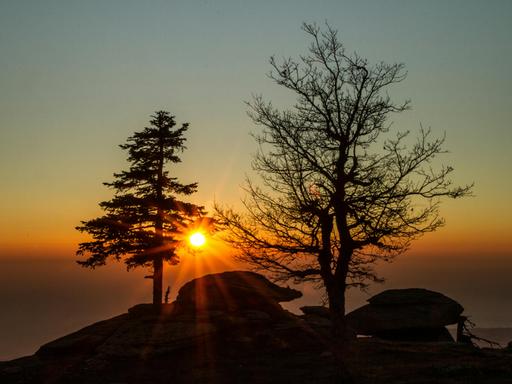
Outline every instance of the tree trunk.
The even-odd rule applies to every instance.
[[[333,333],[335,338],[342,340],[347,340],[349,337],[346,324],[345,317],[345,293],[344,284],[341,284],[333,279],[330,285],[327,289],[329,303],[329,307],[331,314],[331,318],[333,329]]]
[[[163,194],[163,186],[164,148],[162,127],[159,127],[160,133],[158,167],[157,184],[156,188],[157,206],[157,212],[155,222],[155,234],[159,248],[164,245],[163,236],[163,212],[162,208]],[[154,274],[153,281],[153,305],[158,306],[162,305],[163,277],[163,256],[160,254],[156,254],[153,263]]]
[[[158,306],[162,305],[163,276],[163,260],[161,256],[155,256],[153,263],[153,305]]]
[[[334,337],[341,340],[346,339],[345,312],[345,299],[346,277],[347,275],[346,268],[338,269],[333,273],[331,266],[333,258],[331,251],[331,239],[333,228],[333,217],[326,212],[320,217],[321,227],[322,249],[318,256],[318,261],[320,265],[320,274],[327,292],[328,298]]]
[[[353,337],[347,325],[345,315],[345,295],[346,285],[340,283],[333,279],[330,285],[327,289],[332,326],[332,331],[333,337],[331,347],[332,352],[337,361],[337,373],[339,382],[350,383],[354,383],[353,375],[347,361],[351,353]]]

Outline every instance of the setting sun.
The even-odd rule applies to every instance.
[[[196,247],[200,247],[204,245],[206,241],[205,235],[199,232],[194,232],[196,233],[191,234],[189,238],[189,241],[192,246]]]

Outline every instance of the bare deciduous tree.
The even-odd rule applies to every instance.
[[[296,95],[298,100],[290,109],[280,110],[257,95],[248,103],[250,118],[263,129],[255,136],[260,148],[252,165],[261,177],[261,182],[247,181],[246,213],[240,214],[231,209],[217,207],[218,220],[225,225],[227,239],[239,250],[239,257],[278,279],[320,282],[325,289],[330,309],[336,324],[343,328],[345,309],[345,290],[352,285],[361,286],[370,280],[379,280],[371,267],[377,259],[389,259],[405,251],[414,239],[443,225],[443,219],[437,214],[441,197],[459,198],[470,194],[471,186],[453,186],[449,176],[453,169],[442,165],[435,167],[433,160],[443,152],[444,138],[432,138],[431,130],[421,128],[416,139],[412,142],[408,132],[390,132],[390,115],[408,110],[409,102],[395,103],[386,92],[389,87],[405,79],[404,65],[380,63],[373,66],[356,54],[347,54],[335,31],[328,26],[325,32],[315,25],[303,24],[303,29],[312,40],[308,54],[296,60],[289,58],[279,62],[272,56],[270,78]]]

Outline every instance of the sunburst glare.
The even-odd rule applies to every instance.
[[[193,232],[189,237],[189,242],[192,246],[197,247],[202,247],[206,242],[206,238],[203,233],[199,232]]]

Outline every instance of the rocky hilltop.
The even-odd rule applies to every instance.
[[[451,342],[423,343],[388,341],[375,338],[358,339],[348,351],[340,352],[331,343],[329,314],[324,307],[305,307],[302,317],[283,310],[279,303],[300,297],[301,293],[293,289],[280,287],[272,283],[262,276],[251,272],[237,271],[209,275],[193,280],[182,287],[175,302],[163,306],[157,311],[151,304],[141,304],[131,308],[128,313],[94,324],[42,346],[34,355],[0,364],[0,383],[269,383],[337,383],[341,382],[374,383],[512,383],[512,354],[504,350],[485,350]]]

